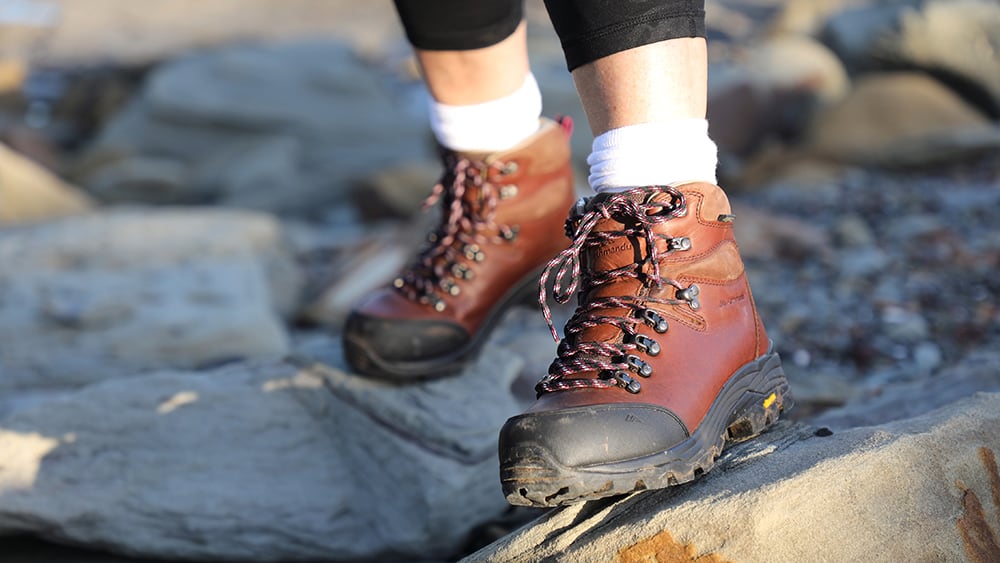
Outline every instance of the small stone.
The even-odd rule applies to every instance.
[[[932,372],[941,365],[942,359],[942,353],[939,346],[931,342],[922,342],[916,346],[913,352],[913,358],[919,368],[926,372]]]
[[[881,319],[887,335],[894,340],[907,343],[918,341],[928,336],[929,329],[926,319],[918,313],[899,306],[889,305],[882,310]],[[904,349],[902,353],[903,359],[907,355]]]
[[[837,240],[842,246],[849,247],[864,247],[874,245],[875,238],[868,224],[863,218],[856,214],[850,214],[841,218],[838,222],[835,228],[835,235]]]

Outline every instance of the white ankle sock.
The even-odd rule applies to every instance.
[[[443,146],[452,150],[466,152],[495,152],[512,148],[538,130],[542,106],[541,93],[533,75],[529,72],[524,83],[516,92],[502,98],[479,104],[458,106],[442,104],[430,99],[430,117],[432,129],[437,139]]]
[[[589,183],[596,192],[614,192],[642,186],[659,185],[678,185],[694,181],[716,183],[717,147],[708,135],[708,122],[703,119],[691,118],[626,126],[611,130],[596,137],[593,142],[592,151],[587,160],[590,167]]]

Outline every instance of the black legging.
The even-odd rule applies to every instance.
[[[555,29],[560,38],[569,70],[616,52],[664,40],[685,37],[705,37],[704,0],[544,0]],[[410,43],[417,48],[427,50],[465,50],[485,47],[498,43],[514,32],[523,17],[523,0],[395,0],[396,7]]]

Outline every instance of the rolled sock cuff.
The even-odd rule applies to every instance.
[[[442,104],[430,99],[430,115],[431,127],[439,143],[449,149],[461,152],[493,152],[506,150],[515,146],[538,130],[542,107],[541,93],[533,74],[529,73],[523,85],[515,92],[502,98],[479,104],[457,106]]]
[[[635,187],[658,185],[677,185],[697,181],[715,184],[718,155],[717,147],[708,134],[708,122],[703,119],[691,118],[626,126],[608,131],[595,138],[587,161],[590,168],[589,183],[596,192],[621,191]]]

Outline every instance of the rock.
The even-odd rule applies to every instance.
[[[366,219],[373,220],[390,218],[401,219],[411,218],[420,211],[421,205],[430,193],[431,188],[440,180],[442,168],[439,163],[428,161],[405,163],[379,171],[370,177],[360,182],[352,193],[352,199]]]
[[[730,449],[711,473],[693,485],[602,500],[553,510],[531,524],[463,560],[469,563],[480,561],[725,561],[880,560],[889,561],[995,559],[997,544],[981,541],[1000,535],[1000,524],[993,515],[999,510],[997,452],[1000,448],[1000,393],[976,395],[919,417],[873,427],[838,432],[784,423],[757,440]]]
[[[996,46],[1000,44],[1000,5],[990,0],[911,0],[869,6],[843,12],[831,18],[822,32],[824,39],[853,70],[919,69],[932,73],[945,80],[968,100],[994,117],[1000,117],[1000,68],[996,56]]]
[[[834,229],[834,234],[840,246],[850,248],[871,247],[875,242],[875,236],[867,222],[860,216],[856,214],[850,214],[841,218],[837,223]]]
[[[828,234],[794,217],[776,215],[737,202],[732,205],[737,218],[734,222],[734,229],[743,256],[758,259],[772,259],[779,256],[803,258],[812,257],[827,258],[831,256],[831,244]]]
[[[496,453],[497,428],[520,408],[508,389],[521,364],[513,351],[492,346],[463,376],[417,385],[392,385],[361,378],[312,361],[239,363],[207,372],[170,371],[96,384],[64,398],[43,403],[0,420],[0,533],[27,532],[58,541],[97,546],[123,553],[161,558],[248,560],[431,560],[455,557],[471,529],[508,509],[500,491]]]
[[[6,58],[0,57],[0,94],[5,94],[19,90],[24,81],[27,76],[27,66],[22,60],[18,59]]]
[[[43,168],[58,175],[61,165],[61,159],[60,150],[51,139],[39,130],[20,124],[8,124],[0,128],[0,144],[5,144],[8,148],[39,165]],[[77,190],[82,197],[84,195]]]
[[[425,117],[396,91],[388,77],[363,62],[349,49],[337,43],[300,43],[231,47],[172,61],[153,70],[139,97],[110,123],[89,148],[79,167],[81,184],[104,192],[127,193],[129,201],[161,202],[157,193],[104,186],[99,182],[103,166],[114,166],[111,154],[133,159],[168,159],[179,163],[178,192],[172,195],[171,202],[210,201],[235,207],[314,215],[323,207],[343,201],[355,181],[396,162],[430,159],[431,148]]]
[[[980,392],[994,392],[1000,389],[1000,352],[985,350],[970,355],[932,376],[915,381],[902,382],[873,387],[851,401],[838,408],[826,411],[812,421],[814,425],[832,428],[836,430],[862,426],[875,426],[889,422],[918,416]]]
[[[313,284],[320,288],[307,301],[300,314],[305,320],[333,327],[340,327],[353,306],[374,288],[384,285],[399,273],[413,255],[415,249],[403,241],[421,240],[411,229],[388,229],[380,235],[375,235],[360,243],[344,247],[328,248],[318,256],[313,255],[307,263],[320,261],[326,264],[326,271],[318,274]],[[404,232],[409,238],[403,238]]]
[[[900,164],[901,144],[941,144],[945,136],[964,131],[987,135],[993,128],[986,118],[936,81],[920,73],[894,73],[867,76],[859,80],[855,88],[844,100],[819,112],[811,127],[807,142],[811,151],[825,157],[858,164],[891,166]]]
[[[864,7],[869,4],[870,0],[813,0],[809,2],[783,2],[779,12],[771,23],[770,28],[771,33],[782,34],[814,36],[821,31],[824,25],[831,16],[852,8]]]
[[[13,391],[72,388],[102,379],[130,376],[140,371],[172,366],[193,367],[239,358],[280,356],[288,351],[288,338],[279,315],[291,313],[297,305],[302,275],[285,248],[278,223],[264,215],[223,211],[122,210],[104,212],[23,229],[0,232],[0,389],[7,400]]]
[[[74,187],[64,182],[35,163],[0,144],[0,226],[13,224],[37,222],[86,212],[92,209],[93,203],[87,196]]]
[[[742,156],[754,152],[767,140],[791,140],[802,134],[817,109],[841,99],[848,91],[850,83],[842,64],[825,46],[807,37],[783,36],[769,39],[751,47],[732,63],[713,67],[708,106],[708,112],[713,137],[722,149]]]
[[[210,198],[210,194],[191,190],[190,171],[185,164],[175,159],[152,156],[133,156],[110,162],[100,168],[87,179],[87,188],[96,196],[108,203],[139,201],[161,204],[186,204],[203,203]]]
[[[359,47],[378,52],[402,36],[391,5],[376,3],[330,2],[326,0],[215,0],[210,4],[179,2],[172,0],[148,0],[140,5],[116,0],[94,0],[83,6],[71,0],[18,0],[6,4],[14,6],[0,17],[13,15],[14,32],[18,31],[18,24],[35,32],[31,34],[11,34],[7,25],[0,39],[0,48],[23,52],[44,46],[40,54],[47,63],[81,65],[103,62],[146,65],[185,53],[221,45],[259,41],[278,41],[306,37],[343,37]]]
[[[195,164],[191,189],[196,193],[214,194],[215,203],[219,205],[282,212],[304,212],[302,205],[307,202],[322,203],[331,199],[325,192],[329,192],[328,185],[310,183],[303,173],[301,167],[303,151],[301,139],[290,136],[275,136],[266,138],[233,142],[202,163]],[[306,193],[305,189],[313,189],[313,193]],[[290,198],[289,194],[295,194],[296,198]]]

